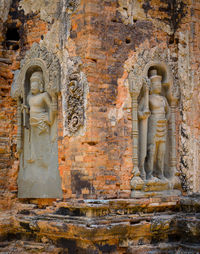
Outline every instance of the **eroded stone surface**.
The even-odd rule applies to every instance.
[[[193,253],[200,250],[198,239],[200,233],[198,229],[199,219],[199,207],[193,205],[199,203],[198,197],[193,197],[180,199],[176,197],[164,198],[139,199],[99,200],[56,202],[49,206],[24,203],[16,203],[15,210],[12,214],[9,227],[1,232],[2,239],[6,239],[1,245],[1,251],[10,251],[14,247],[18,250],[30,252],[34,250],[49,253],[59,253],[59,251],[77,251],[77,253],[131,253],[135,251],[146,253],[151,250],[157,253],[167,253],[180,251]],[[23,240],[14,241],[16,233],[19,238],[23,238]],[[190,210],[192,205],[194,210]]]

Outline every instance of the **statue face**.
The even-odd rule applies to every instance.
[[[31,89],[31,93],[34,94],[38,94],[40,91],[39,87],[40,88],[39,80],[35,79],[31,79],[30,81]]]
[[[41,74],[37,72],[36,72],[34,73],[33,73],[30,79],[31,93],[33,94],[37,94],[41,91],[40,90],[42,83]]]
[[[161,81],[159,80],[155,80],[157,81],[153,81],[151,85],[152,87],[152,93],[159,94],[161,93]]]

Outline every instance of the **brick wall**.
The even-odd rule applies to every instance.
[[[130,198],[130,182],[132,175],[132,143],[131,132],[132,128],[131,115],[131,100],[127,80],[128,75],[126,67],[127,60],[143,48],[151,48],[158,45],[162,48],[168,48],[177,61],[180,57],[180,47],[184,47],[186,39],[182,40],[179,34],[189,32],[189,70],[194,70],[192,96],[188,99],[181,94],[181,101],[179,111],[177,115],[177,135],[181,134],[179,127],[184,122],[191,137],[195,136],[194,142],[199,142],[199,100],[195,99],[199,96],[198,76],[197,71],[199,64],[198,60],[199,50],[198,26],[199,22],[199,2],[182,1],[180,5],[174,5],[169,1],[141,1],[138,9],[138,16],[133,15],[132,22],[124,22],[124,15],[128,15],[128,5],[123,7],[123,1],[82,0],[77,12],[71,16],[71,26],[69,38],[62,45],[57,48],[58,55],[67,50],[70,56],[80,56],[83,62],[82,70],[87,76],[89,91],[87,98],[87,108],[86,112],[87,120],[86,132],[83,136],[73,137],[63,137],[63,116],[61,98],[59,104],[58,143],[59,153],[59,168],[62,179],[62,187],[65,198]],[[26,50],[30,48],[33,42],[48,43],[48,37],[53,41],[53,30],[59,18],[55,9],[51,23],[41,18],[41,13],[36,12],[25,15],[24,10],[18,11],[18,0],[12,5],[7,20],[2,26],[0,38],[0,76],[1,83],[0,100],[1,116],[0,151],[1,155],[0,162],[1,167],[0,176],[1,195],[5,198],[0,202],[5,209],[16,198],[17,190],[17,175],[19,165],[16,152],[16,102],[11,99],[10,90],[13,77],[13,71],[19,69],[19,62],[24,57]],[[194,175],[194,170],[199,178],[199,169],[193,169],[193,165],[199,165],[199,159],[196,163],[193,155],[190,166],[184,167],[191,158],[185,157],[183,141],[179,138],[178,155],[180,168],[187,186],[192,190],[194,183],[189,181],[190,175]],[[18,30],[19,38],[14,40],[6,38],[8,29]],[[181,89],[185,92],[190,81],[188,78]],[[191,147],[193,143],[186,138],[186,148]],[[179,72],[185,72],[180,65]],[[191,104],[189,108],[185,108],[187,103]]]

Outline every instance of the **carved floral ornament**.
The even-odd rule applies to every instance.
[[[68,115],[67,119],[67,123],[68,127],[71,132],[71,133],[75,133],[84,123],[84,97],[83,93],[84,93],[83,85],[80,79],[80,77],[76,78],[78,79],[75,78],[71,80],[70,81],[68,85],[67,103],[68,105],[67,115]]]
[[[33,71],[39,69],[43,72],[43,76],[45,85],[44,90],[48,92],[50,94],[58,94],[60,91],[60,66],[58,58],[44,47],[40,47],[38,43],[34,43],[29,51],[27,52],[25,57],[23,61],[21,61],[20,68],[20,72],[16,73],[14,81],[11,92],[12,97],[16,99],[20,97],[23,97],[24,92],[24,85],[27,74],[28,75],[30,76]]]
[[[68,72],[66,76],[66,86],[63,90],[62,93],[63,97],[64,117],[64,135],[68,135],[71,136],[83,134],[84,130],[85,130],[86,120],[86,104],[87,102],[86,97],[88,87],[87,84],[87,80],[85,74],[81,71],[81,67],[82,63],[80,59],[76,57],[71,59],[70,58],[70,62]]]

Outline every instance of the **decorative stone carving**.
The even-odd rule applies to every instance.
[[[150,70],[150,78],[151,82],[150,91],[150,96],[148,86],[144,86],[144,94],[139,103],[138,116],[140,124],[140,134],[139,138],[140,142],[140,152],[139,165],[140,170],[142,178],[145,178],[145,170],[146,172],[146,179],[150,180],[156,177],[159,179],[164,180],[164,162],[166,146],[167,129],[167,125],[169,117],[169,106],[167,101],[165,97],[161,95],[161,84],[162,76],[157,75],[157,69]],[[145,168],[145,158],[146,160],[146,171]],[[148,125],[146,124],[148,120]]]
[[[83,130],[85,126],[86,117],[85,116],[86,101],[87,85],[87,81],[85,76],[83,72],[81,72],[81,63],[80,59],[76,58],[74,58],[72,64],[73,68],[70,69],[67,76],[67,85],[65,89],[63,89],[63,95],[64,115],[64,119],[65,135],[76,135],[80,134],[81,130]]]
[[[177,83],[175,84],[169,65],[167,65],[167,54],[158,49],[154,49],[149,52],[145,51],[142,53],[129,75],[130,92],[132,97],[132,118],[133,154],[133,162],[134,166],[133,171],[133,177],[131,182],[132,190],[132,196],[140,196],[146,193],[154,195],[158,194],[161,195],[167,191],[174,189],[179,188],[179,180],[177,176],[176,163],[176,141],[175,118],[175,114],[178,101],[178,87]]]
[[[24,60],[21,63],[20,71],[16,72],[12,88],[12,96],[17,99],[18,104],[17,113],[18,122],[17,143],[17,150],[20,155],[20,169],[18,177],[18,198],[57,198],[62,197],[61,182],[58,170],[57,131],[57,97],[60,90],[60,67],[58,59],[44,48],[40,48],[38,44],[33,44],[32,48],[27,53]]]
[[[119,11],[121,15],[120,17],[125,24],[128,25],[128,24],[133,25],[135,21],[140,20],[145,18],[145,13],[142,7],[142,2],[141,2],[137,0],[118,0],[118,11]]]

